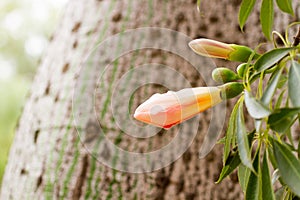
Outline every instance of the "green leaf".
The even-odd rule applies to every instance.
[[[263,104],[258,100],[254,98],[250,92],[246,91],[245,92],[245,104],[249,113],[252,117],[256,119],[260,119],[269,116],[271,113],[271,111]]]
[[[273,148],[270,147],[272,146],[268,146],[267,150],[268,154],[268,157],[274,169],[278,168],[277,167],[277,164],[275,158]]]
[[[273,142],[275,158],[276,159],[279,171],[281,175],[282,180],[288,185],[292,192],[293,192],[298,196],[300,196],[300,161],[295,157],[291,151],[277,141],[273,139],[274,143]]]
[[[283,200],[284,198],[285,191],[285,187],[281,187],[281,188],[277,190],[275,194],[276,200]]]
[[[298,159],[300,159],[300,142],[298,142],[297,152],[298,156]]]
[[[273,4],[273,0],[263,0],[262,2],[260,14],[260,19],[262,27],[262,30],[264,34],[267,38],[269,40],[271,39],[271,35],[273,23],[274,11]]]
[[[228,155],[229,156],[231,144],[234,137],[235,130],[236,116],[237,118],[238,102],[234,107],[230,117],[226,134],[224,149],[223,160],[223,164],[224,166],[227,159]]]
[[[254,138],[256,131],[255,129],[249,133],[247,137],[248,137],[248,141],[249,147],[250,147]]]
[[[249,181],[248,181],[245,195],[245,199],[248,200],[256,200],[261,199],[259,193],[259,181],[261,178],[261,170],[259,170],[259,148],[256,153],[255,160],[254,158],[253,164],[254,170],[258,172],[258,175],[256,174],[252,171],[249,177]]]
[[[291,126],[295,121],[298,113],[300,113],[300,108],[284,108],[276,110],[275,111],[275,112],[269,116],[268,123],[269,124],[271,129],[279,133],[285,133]]]
[[[242,31],[243,29],[243,28],[249,16],[252,11],[255,4],[256,0],[243,0],[240,7],[239,14],[238,20],[239,18],[239,24]]]
[[[256,61],[254,65],[254,69],[260,72],[267,69],[272,66],[276,64],[278,62],[284,57],[292,50],[294,49],[293,47],[290,47],[286,48],[280,48],[274,49],[264,54]]]
[[[239,182],[244,193],[246,192],[246,189],[249,178],[251,172],[249,168],[248,168],[242,164],[240,164],[238,170],[238,176]]]
[[[300,88],[299,90],[300,82],[300,64],[295,61],[292,61],[289,73],[288,85],[289,95],[291,101],[294,107],[300,107]]]
[[[282,74],[280,77],[280,79],[277,87],[280,88],[282,88],[286,83],[288,79],[287,75]]]
[[[274,192],[272,186],[270,174],[269,169],[268,162],[266,154],[267,155],[265,152],[264,156],[261,171],[262,169],[262,179],[261,183],[262,199],[265,200],[274,200],[275,198]]]
[[[241,162],[240,158],[239,157],[238,152],[237,154],[236,152],[231,155],[230,155],[226,161],[225,165],[222,170],[219,178],[216,183],[220,183],[223,179],[229,175],[238,167]]]
[[[282,70],[284,68],[282,68],[276,72],[270,81],[265,90],[261,99],[261,101],[262,101],[264,105],[268,106],[269,105],[276,90],[281,76]]]
[[[291,144],[292,149],[295,150],[295,147],[293,146],[294,144],[293,145],[294,139],[293,138],[291,129],[288,129],[285,133],[286,137],[287,137]]]
[[[225,144],[226,137],[223,137],[217,141],[216,144]]]
[[[237,141],[239,153],[240,158],[243,164],[250,169],[253,170],[252,164],[250,151],[248,138],[245,125],[243,111],[243,104],[242,100],[239,104],[239,108],[237,114],[236,122],[235,126],[236,126],[237,137]]]
[[[276,0],[277,4],[281,11],[282,9],[282,11],[287,13],[293,15],[294,15],[294,13],[292,5],[292,0]]]
[[[275,109],[279,109],[281,105],[285,91],[286,90],[282,90],[282,91],[279,96],[275,105]]]

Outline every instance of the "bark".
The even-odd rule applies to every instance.
[[[154,172],[137,174],[122,172],[110,168],[97,161],[86,148],[96,146],[100,131],[105,131],[105,136],[121,148],[136,152],[144,152],[157,150],[170,142],[174,136],[175,130],[163,131],[149,139],[138,139],[125,135],[115,124],[110,104],[112,100],[113,90],[122,76],[133,67],[148,63],[161,63],[178,71],[194,86],[204,85],[204,79],[185,61],[177,56],[165,51],[144,49],[124,55],[118,61],[110,60],[102,61],[103,55],[115,52],[95,51],[90,58],[86,76],[82,76],[81,65],[96,44],[112,35],[122,31],[140,27],[162,27],[181,32],[192,38],[207,37],[230,43],[239,43],[254,47],[260,42],[265,41],[261,33],[257,11],[252,14],[243,34],[239,29],[237,22],[237,15],[240,1],[221,1],[217,0],[203,1],[201,16],[196,9],[196,0],[151,0],[147,1],[121,0],[73,0],[67,5],[64,15],[39,68],[15,136],[2,186],[0,199],[165,199],[242,199],[242,194],[235,174],[218,185],[215,184],[222,166],[222,145],[217,145],[204,159],[199,159],[198,153],[208,128],[211,114],[209,111],[201,115],[198,132],[192,144],[180,158],[170,165]],[[137,90],[130,112],[149,95],[161,89],[154,85]],[[85,86],[87,91],[79,103],[79,113],[74,112],[74,92],[78,83]],[[275,29],[282,31],[291,20],[287,15],[276,13]],[[102,86],[98,85],[99,73],[105,69],[105,64],[111,63],[117,67],[109,68],[103,77]],[[86,117],[79,123],[73,120],[80,113]],[[101,121],[93,116],[95,110],[100,115]],[[111,154],[104,148],[98,151],[103,154]],[[88,103],[95,98],[94,108]],[[182,134],[189,134],[189,129],[183,129]],[[153,79],[163,74],[152,74]],[[229,63],[217,61],[221,66]],[[143,77],[131,78],[132,82]],[[182,87],[181,83],[175,83],[176,87]],[[212,70],[201,66],[204,71]],[[126,46],[132,43],[127,41]],[[99,123],[103,129],[99,129]]]

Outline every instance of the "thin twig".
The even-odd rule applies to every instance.
[[[298,46],[298,45],[300,42],[300,28],[299,26],[298,32],[296,36],[294,38],[293,46]]]

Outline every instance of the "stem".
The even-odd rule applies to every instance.
[[[300,28],[299,26],[298,32],[296,36],[294,38],[293,46],[298,46],[298,45],[300,42]]]
[[[289,57],[288,58],[289,54],[288,54],[279,61],[267,69],[266,69],[264,73],[266,74],[270,74],[271,72],[273,75],[274,71],[275,71],[279,68],[274,66],[279,65],[281,65],[282,62],[286,63],[286,61]],[[260,77],[262,72],[258,72],[260,73],[255,73],[250,76],[249,80],[250,84],[251,84]]]
[[[258,89],[257,96],[259,98],[261,98],[263,94],[263,86],[264,74],[265,76],[264,70],[260,75],[259,85],[258,86],[257,91]]]

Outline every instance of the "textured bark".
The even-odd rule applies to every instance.
[[[259,24],[258,11],[254,12],[247,23],[245,33],[241,33],[237,24],[237,14],[240,1],[223,1],[217,0],[203,1],[202,6],[203,12],[200,16],[196,9],[196,0],[151,0],[147,1],[127,0],[87,0],[83,1],[73,0],[67,6],[62,20],[55,34],[40,66],[35,79],[16,134],[2,186],[0,199],[138,199],[241,199],[242,195],[235,175],[217,185],[213,182],[217,180],[222,164],[221,145],[217,145],[209,155],[203,159],[198,159],[198,153],[210,119],[210,113],[206,112],[202,116],[198,133],[190,148],[186,151],[182,157],[169,166],[155,172],[139,174],[133,174],[117,171],[103,165],[90,156],[79,139],[76,128],[81,128],[86,134],[84,141],[93,144],[98,131],[97,121],[87,120],[82,127],[77,127],[73,120],[72,105],[73,88],[78,80],[78,73],[82,58],[86,57],[95,44],[102,41],[109,36],[124,30],[147,26],[152,27],[164,27],[181,32],[192,38],[206,37],[232,43],[240,43],[254,47],[260,42],[264,41]],[[185,76],[193,86],[199,86],[204,84],[202,78],[191,70],[188,63],[177,57],[166,52],[145,49],[138,52],[138,57],[133,53],[124,56],[120,61],[114,75],[108,73],[104,83],[103,90],[107,92],[96,95],[95,104],[96,109],[103,109],[104,102],[109,100],[111,93],[110,89],[120,77],[130,69],[130,63],[136,66],[146,63],[160,63],[171,66]],[[172,131],[162,132],[148,140],[139,140],[127,136],[114,127],[109,107],[100,123],[105,127],[107,137],[114,141],[118,140],[118,146],[132,151],[141,152],[158,149],[169,142],[173,136]],[[296,19],[289,19],[287,15],[276,13],[276,22],[275,29],[281,31],[291,21]],[[90,82],[87,86],[91,93],[91,97],[84,96],[88,102],[93,95],[94,85],[97,81],[99,75],[97,71],[91,70],[87,76]],[[137,94],[133,109],[145,98],[144,93],[146,89],[141,89]],[[96,54],[91,61],[91,66],[96,65],[100,62],[101,52]],[[149,94],[156,90],[154,86],[147,89]],[[93,108],[87,107],[88,112],[93,115]],[[222,66],[228,63],[216,61]]]

